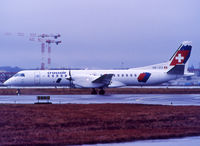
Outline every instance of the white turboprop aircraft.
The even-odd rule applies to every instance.
[[[93,89],[91,94],[97,94],[97,91],[94,89],[100,89],[98,94],[105,94],[105,88],[113,88],[127,86],[140,86],[161,84],[161,83],[181,77],[185,75],[192,75],[186,71],[185,65],[189,59],[192,47],[190,42],[184,41],[178,49],[170,59],[169,61],[162,63],[148,66],[139,68],[132,68],[125,70],[126,69],[120,70],[29,70],[21,71],[16,74],[5,82],[4,81],[4,85],[9,86],[64,86],[68,86],[72,88],[89,88]]]

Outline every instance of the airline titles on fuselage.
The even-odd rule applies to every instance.
[[[66,74],[66,72],[62,71],[64,72],[47,72],[47,74]]]
[[[67,72],[63,71],[61,72],[47,72],[49,78],[50,76],[54,77],[55,74],[58,78],[58,74],[59,75],[62,77],[67,77]]]

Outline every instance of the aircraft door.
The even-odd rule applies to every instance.
[[[24,81],[25,75],[26,74],[22,73],[21,74],[20,73],[18,77],[20,78],[18,78],[20,82],[21,85],[24,85]]]
[[[24,84],[24,78],[21,79],[21,84]]]
[[[34,75],[34,83],[35,85],[39,85],[40,83],[40,72],[35,72]]]

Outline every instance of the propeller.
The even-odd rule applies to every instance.
[[[71,74],[71,70],[69,68],[69,77],[65,79],[69,80],[70,84],[70,88],[74,88],[73,79]]]

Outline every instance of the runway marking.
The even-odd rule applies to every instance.
[[[136,101],[140,101],[144,99],[144,97],[143,97],[136,99]]]

